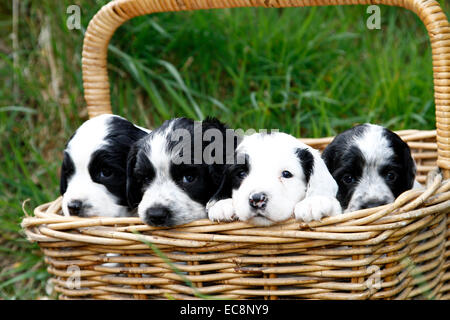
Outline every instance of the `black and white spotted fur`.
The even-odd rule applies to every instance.
[[[147,134],[148,130],[136,126],[122,117],[111,115],[101,115],[84,122],[76,131],[67,143],[64,153],[60,179],[60,192],[63,197],[62,207],[64,215],[73,215],[82,217],[99,216],[117,217],[131,215],[127,202],[126,193],[126,162],[128,153],[132,144]]]
[[[128,160],[127,173],[127,193],[130,206],[137,208],[139,217],[147,224],[154,226],[173,226],[187,223],[191,221],[207,217],[205,206],[219,186],[225,165],[226,147],[225,139],[226,135],[226,126],[214,118],[209,118],[202,122],[198,122],[185,118],[176,118],[165,122],[142,140],[138,141],[131,149]],[[232,141],[229,152],[234,153],[234,141]],[[211,161],[205,154],[210,154],[217,157]]]
[[[381,126],[366,123],[345,131],[334,138],[324,151],[322,156],[329,170],[339,185],[337,197],[346,212],[379,206],[392,202],[403,192],[419,185],[415,180],[416,167],[408,145],[395,133]]]
[[[209,218],[215,221],[228,221],[236,219],[258,225],[268,225],[294,217],[306,222],[342,213],[339,203],[335,198],[338,187],[322,160],[318,151],[301,142],[293,136],[284,133],[275,132],[271,133],[256,133],[245,137],[236,149],[235,164],[228,166],[223,181],[219,190],[207,205]]]

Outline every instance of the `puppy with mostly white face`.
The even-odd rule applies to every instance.
[[[62,207],[64,215],[87,217],[96,216],[119,217],[132,215],[126,199],[126,162],[128,153],[132,144],[146,135],[149,131],[134,125],[124,118],[114,115],[100,115],[85,122],[78,128],[67,144],[64,153],[60,179],[60,192],[63,196]]]
[[[147,224],[153,226],[173,226],[183,224],[207,217],[205,207],[206,203],[216,191],[220,183],[225,165],[227,152],[233,155],[236,143],[235,139],[231,137],[231,147],[226,141],[226,126],[213,117],[200,122],[185,118],[177,118],[165,121],[163,125],[135,144],[130,151],[127,167],[127,193],[130,206],[137,207],[139,217]]]
[[[322,156],[329,170],[339,185],[337,197],[346,212],[379,206],[393,202],[401,193],[414,187],[421,187],[415,180],[416,167],[408,145],[395,133],[381,126],[366,123],[345,131],[335,137],[333,141],[323,151]]]
[[[338,187],[321,158],[319,152],[290,135],[273,131],[272,133],[257,133],[244,137],[235,152],[235,164],[228,166],[220,187],[218,191],[207,205],[209,219],[215,221],[228,221],[235,220],[246,221],[255,225],[267,226],[294,217],[307,222],[320,219],[325,216],[333,216],[341,213],[341,207],[335,197]]]

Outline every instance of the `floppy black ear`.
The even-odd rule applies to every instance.
[[[226,167],[222,165],[213,164],[208,166],[208,171],[210,178],[215,190],[217,190],[221,185],[226,173]]]
[[[408,147],[407,143],[402,140],[403,148],[403,154],[402,156],[404,169],[406,173],[405,177],[405,181],[408,188],[409,190],[413,187],[416,174],[416,165],[412,157],[409,146]]]
[[[139,204],[142,198],[142,192],[140,188],[139,184],[134,175],[134,171],[136,164],[137,158],[137,154],[139,149],[136,144],[133,144],[128,155],[127,161],[126,176],[127,176],[126,181],[126,191],[127,201],[130,208],[136,208]]]
[[[413,187],[416,173],[416,166],[414,161],[411,155],[410,149],[407,143],[402,140],[398,135],[390,130],[385,128],[384,133],[387,137],[390,142],[392,148],[394,152],[394,157],[396,158],[396,162],[400,163],[405,174],[403,178],[403,185],[401,191],[402,192],[412,188]]]
[[[311,152],[307,149],[298,148],[295,152],[300,161],[300,163],[302,167],[306,182],[308,184],[309,182],[314,169],[314,158]]]
[[[247,154],[244,154],[244,163],[238,163],[238,157],[239,156],[235,155],[234,160],[234,164],[224,166],[223,174],[218,189],[212,197],[209,203],[212,204],[220,200],[232,198],[232,191],[239,188],[243,180],[250,170],[249,158]],[[238,176],[240,172],[245,172],[245,175],[242,177]]]
[[[63,195],[67,190],[68,185],[68,181],[72,175],[73,175],[75,170],[73,161],[70,156],[67,152],[64,152],[60,175],[60,194]]]
[[[327,167],[331,173],[335,171],[336,169],[337,153],[337,149],[336,145],[333,140],[324,150],[322,153],[322,158],[324,161]]]
[[[63,196],[67,189],[67,179],[63,170],[61,168],[60,183],[60,192],[61,196],[62,194]]]
[[[338,187],[336,182],[329,171],[324,161],[317,150],[308,148],[297,148],[295,152],[299,160],[302,167],[307,185],[306,197],[319,195],[326,196],[335,197],[338,190]]]
[[[225,170],[223,172],[221,178],[220,183],[218,186],[217,190],[213,195],[210,200],[209,203],[214,203],[221,200],[231,198],[232,196],[232,181],[231,170],[232,166],[227,166]]]

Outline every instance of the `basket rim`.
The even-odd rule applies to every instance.
[[[78,217],[61,215],[62,196],[51,202],[39,205],[34,211],[34,216],[25,216],[21,223],[22,228],[30,241],[44,242],[71,241],[116,246],[130,245],[136,242],[146,241],[157,244],[187,247],[198,247],[207,246],[209,242],[233,243],[240,242],[263,243],[271,243],[275,244],[283,241],[288,242],[299,238],[312,240],[333,241],[368,242],[372,244],[383,241],[386,236],[394,234],[401,228],[411,228],[425,218],[432,218],[438,215],[445,215],[450,207],[450,180],[443,180],[442,175],[437,175],[433,183],[426,188],[408,190],[403,193],[392,203],[378,207],[349,212],[317,221],[306,223],[292,218],[271,226],[257,226],[240,221],[228,222],[216,222],[205,219],[197,220],[187,224],[170,227],[154,227],[146,225],[139,217],[110,218],[106,217]],[[72,230],[79,230],[81,234],[71,234]]]

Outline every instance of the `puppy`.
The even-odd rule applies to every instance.
[[[146,135],[149,131],[134,125],[122,117],[111,115],[101,115],[87,121],[78,128],[67,144],[64,153],[60,179],[60,192],[63,197],[62,208],[65,216],[71,215],[83,217],[98,216],[118,217],[131,215],[126,198],[126,162],[128,153],[132,144]]]
[[[301,142],[293,136],[283,133],[258,133],[245,137],[236,149],[235,164],[228,166],[219,190],[207,205],[209,218],[214,221],[228,221],[236,219],[258,225],[265,226],[288,219],[293,216],[306,222],[341,213],[341,208],[335,197],[338,187],[336,183],[328,171],[318,151]]]
[[[329,170],[339,185],[337,197],[343,209],[347,212],[384,205],[392,202],[403,192],[419,185],[415,180],[416,167],[408,145],[395,133],[381,126],[366,123],[345,131],[335,137],[321,154]]]
[[[232,157],[237,139],[231,137],[227,140],[226,126],[214,118],[209,118],[202,122],[198,122],[185,118],[177,118],[163,122],[162,126],[152,132],[143,139],[134,144],[130,151],[127,167],[127,193],[130,207],[137,208],[139,217],[147,224],[153,226],[172,226],[187,223],[194,220],[206,218],[205,205],[218,188],[225,167],[227,148]]]

